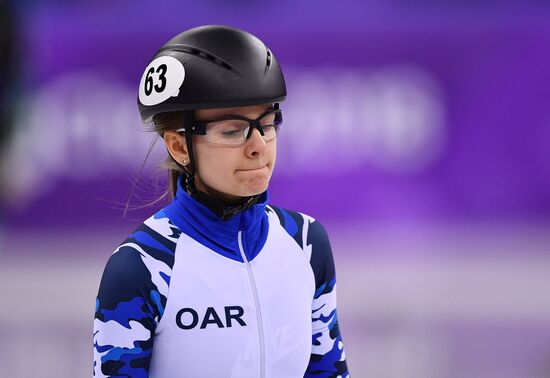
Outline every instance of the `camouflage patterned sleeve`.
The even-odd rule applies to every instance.
[[[118,248],[109,260],[103,274],[96,303],[93,338],[94,344],[94,364],[93,369],[95,377],[118,377],[145,378],[149,377],[149,367],[152,351],[154,330],[161,314],[162,304],[159,298],[159,294],[151,279],[151,275],[144,261],[145,255],[136,244],[128,243]]]
[[[312,352],[307,370],[304,377],[339,377],[344,378],[349,376],[342,339],[340,333],[338,324],[336,302],[336,280],[334,263],[330,244],[327,233],[321,224],[317,221],[309,222],[307,243],[312,248],[310,261],[315,275],[316,289],[312,304]]]

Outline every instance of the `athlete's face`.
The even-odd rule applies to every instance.
[[[205,136],[197,135],[193,137],[193,141],[197,170],[195,177],[196,186],[200,190],[227,203],[237,202],[243,197],[259,194],[266,190],[275,164],[276,156],[276,138],[266,142],[257,129],[254,129],[251,136],[244,144],[236,146],[229,146],[209,143]],[[230,108],[205,109],[197,111],[195,117],[197,121],[213,120],[223,116],[238,115],[251,119],[255,119],[266,112],[271,108],[271,104]],[[178,135],[182,140],[182,148],[185,149],[184,138]],[[185,150],[185,159],[189,161]],[[167,146],[171,149],[167,141]]]

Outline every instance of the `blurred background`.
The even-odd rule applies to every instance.
[[[289,96],[283,107],[285,122],[278,144],[278,163],[270,189],[271,203],[308,213],[325,224],[331,238],[337,268],[340,322],[350,371],[354,377],[401,378],[517,378],[550,378],[550,2],[541,0],[460,1],[394,0],[337,3],[327,0],[261,2],[252,0],[150,1],[0,0],[0,377],[90,377],[92,370],[92,326],[95,297],[105,262],[118,244],[144,219],[166,203],[146,206],[162,194],[167,177],[159,165],[166,153],[159,140],[139,172],[155,136],[140,121],[136,105],[137,87],[143,70],[158,47],[183,30],[203,24],[224,24],[245,29],[261,38],[274,51],[285,73]]]

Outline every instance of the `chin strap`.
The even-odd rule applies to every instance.
[[[186,175],[186,189],[191,196],[199,202],[208,208],[223,221],[228,220],[237,214],[246,210],[252,207],[259,201],[261,194],[249,197],[245,197],[240,203],[233,205],[227,205],[213,197],[201,191],[197,190],[195,185],[194,176]]]

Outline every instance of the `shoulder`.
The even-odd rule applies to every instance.
[[[177,226],[171,223],[169,219],[161,210],[146,220],[129,235],[114,251],[108,262],[107,267],[114,270],[118,273],[125,275],[131,275],[137,271],[144,262],[147,267],[148,260],[155,260],[161,263],[171,266],[173,265],[175,249],[179,237],[181,233]]]
[[[181,233],[176,226],[170,223],[169,219],[160,211],[145,221],[130,234],[115,250],[108,260],[102,276],[98,298],[102,306],[114,307],[122,301],[128,301],[138,297],[143,297],[147,300],[154,299],[158,302],[158,298],[167,296],[171,273],[174,262],[174,254],[177,241]]]
[[[290,236],[292,236],[299,245],[302,246],[314,243],[318,245],[324,245],[329,244],[328,235],[323,225],[317,220],[311,216],[297,211],[282,208],[276,206],[270,205],[266,207],[266,212],[275,214],[280,224]]]
[[[318,220],[306,214],[296,211],[270,205],[266,207],[266,211],[275,213],[281,225],[285,230],[308,255],[310,263],[315,275],[317,288],[321,286],[323,282],[330,281],[330,277],[334,276],[334,265],[331,247],[329,237],[325,228]]]
[[[328,241],[326,230],[320,222],[311,216],[297,211],[286,209],[272,205],[268,205],[266,208],[266,212],[275,214],[280,224],[290,236],[292,236],[301,247],[305,244],[311,244],[308,242],[319,242],[323,243]]]

